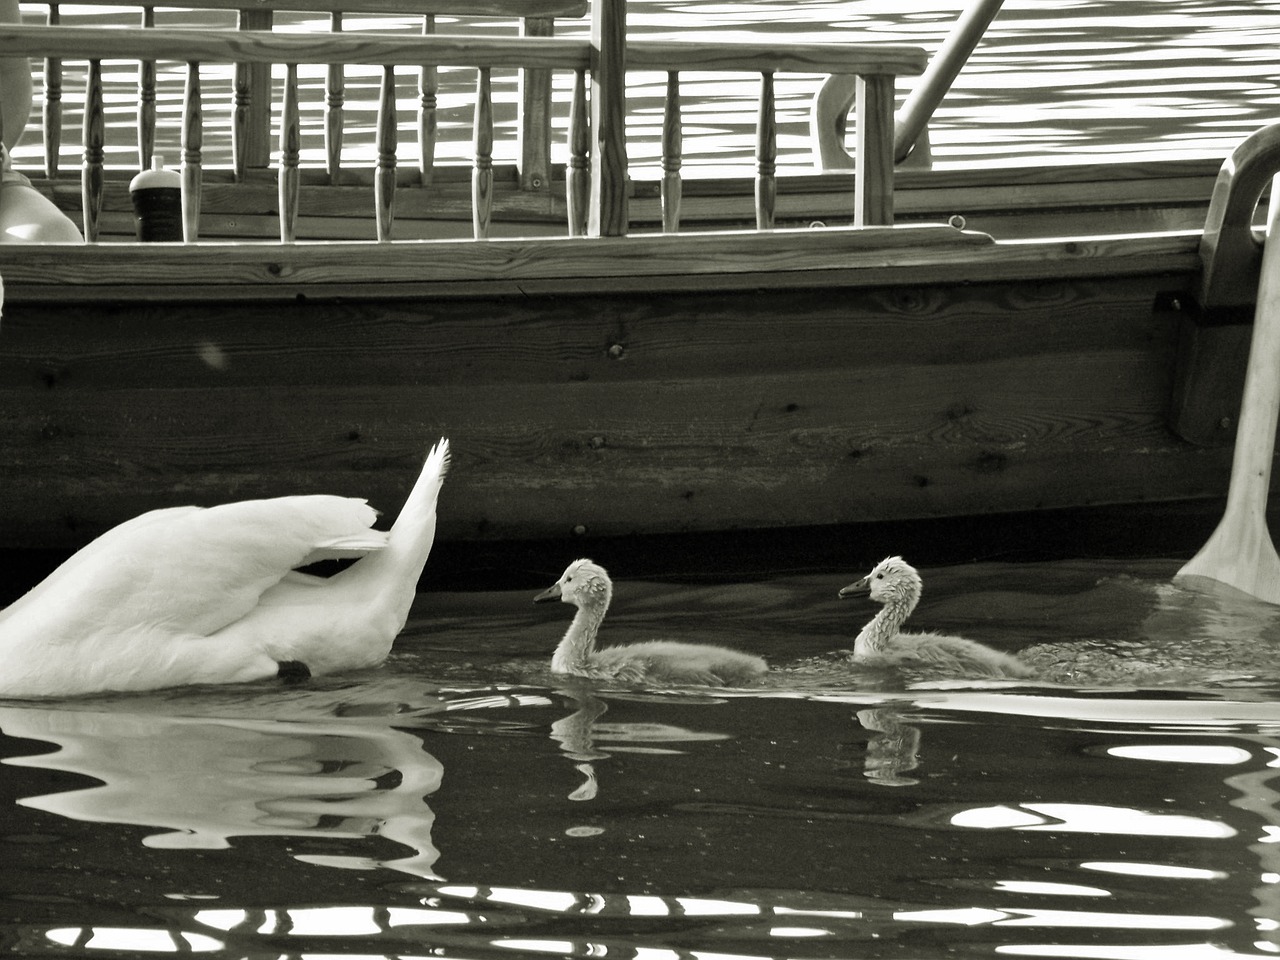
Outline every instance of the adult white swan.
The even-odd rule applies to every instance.
[[[449,461],[448,442],[442,439],[428,454],[423,469],[390,532],[371,529],[378,513],[363,500],[327,495],[303,495],[234,503],[208,508],[189,506],[150,511],[111,529],[76,553],[44,580],[0,614],[0,697],[43,697],[257,680],[285,671],[318,674],[378,665],[385,659],[406,618],[435,535],[437,499]],[[359,556],[359,560],[327,579],[296,570],[318,559]]]

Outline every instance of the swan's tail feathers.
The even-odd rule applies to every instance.
[[[447,439],[442,438],[432,448],[398,518],[393,525],[391,533],[393,543],[401,538],[401,531],[405,531],[408,539],[416,541],[426,537],[428,550],[434,535],[435,516],[437,500],[450,463],[449,445]]]

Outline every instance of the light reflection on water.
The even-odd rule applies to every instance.
[[[1274,919],[1280,916],[1280,671],[1260,655],[1280,616],[1245,600],[1167,588],[1175,564],[980,564],[928,571],[917,626],[961,632],[998,645],[1111,643],[1097,647],[1088,685],[917,682],[833,667],[826,678],[782,673],[757,690],[630,690],[551,679],[544,664],[565,623],[522,592],[423,595],[390,663],[381,670],[287,687],[268,684],[45,704],[0,704],[0,756],[4,756],[0,923],[17,953],[52,956],[194,952],[233,956],[487,957],[518,954],[580,957],[935,957],[974,954],[1119,958],[1273,956],[1280,948]],[[605,636],[621,643],[660,633],[748,648],[783,666],[845,645],[869,607],[832,598],[848,575],[782,577],[767,582],[677,586],[620,580]],[[1202,643],[1214,654],[1193,670],[1186,656]],[[1133,670],[1152,659],[1162,672]],[[1104,683],[1100,660],[1115,660]]]
[[[1069,0],[1009,0],[934,119],[931,136],[938,165],[1078,162],[1109,157],[1224,157],[1248,134],[1280,115],[1280,44],[1276,44],[1278,3],[1273,0]],[[659,39],[783,37],[789,40],[909,43],[935,51],[964,4],[961,0],[825,0],[821,2],[629,0],[628,21],[632,35]],[[685,116],[684,174],[752,174],[758,77],[708,73],[682,77]],[[638,72],[629,81],[632,174],[644,178],[660,177],[658,139],[666,77]],[[779,167],[797,172],[812,170],[807,108],[820,78],[784,74],[777,79]],[[372,140],[380,73],[378,68],[347,68],[347,142],[343,162],[367,167],[375,162]],[[441,69],[441,161],[469,161],[473,71]],[[136,72],[124,63],[103,68],[108,81],[107,163],[134,164]],[[204,72],[207,163],[226,165],[229,147],[226,116],[231,99],[229,71],[210,67]],[[323,69],[302,67],[303,164],[322,166]],[[176,160],[185,64],[159,64],[159,145]],[[494,71],[496,161],[516,160],[515,81],[511,71]],[[399,73],[401,164],[416,163],[416,77],[408,69]],[[63,5],[63,23],[131,22],[134,15]],[[420,32],[420,24],[384,17],[348,18],[344,29]],[[67,130],[79,130],[78,95],[84,80],[79,65],[67,65]],[[467,23],[440,17],[440,32],[515,33],[515,24]],[[565,130],[571,77],[555,76],[556,129]],[[328,30],[328,20],[280,15],[280,30]],[[37,163],[40,146],[31,135],[15,153],[20,162]],[[178,11],[159,11],[160,26],[191,25]],[[586,35],[586,22],[560,24],[559,35]],[[567,154],[561,141],[553,147],[553,162],[565,163]],[[80,154],[69,144],[62,162],[74,167]],[[906,77],[898,83],[900,99],[914,81]]]

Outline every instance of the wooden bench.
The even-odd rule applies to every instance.
[[[774,78],[779,71],[857,76],[854,219],[857,225],[889,225],[893,219],[893,116],[895,76],[922,73],[926,55],[919,48],[890,45],[627,41],[624,0],[594,0],[591,39],[555,37],[546,26],[528,27],[522,37],[353,33],[275,33],[262,29],[103,29],[54,25],[0,27],[0,55],[35,54],[46,57],[46,76],[60,78],[63,59],[87,61],[80,212],[86,239],[97,240],[109,184],[137,170],[114,171],[105,162],[106,110],[102,78],[103,60],[138,60],[140,65],[138,168],[144,167],[154,143],[154,117],[149,113],[146,78],[157,60],[186,63],[186,89],[181,119],[184,232],[188,242],[205,236],[205,194],[214,194],[219,209],[234,208],[236,195],[275,186],[280,240],[297,240],[300,211],[324,216],[351,199],[340,192],[363,188],[366,221],[376,224],[371,240],[390,241],[398,205],[413,192],[418,206],[457,191],[457,171],[446,178],[434,163],[431,71],[441,67],[473,68],[478,76],[473,118],[475,157],[469,169],[472,236],[488,238],[494,218],[493,111],[490,71],[505,68],[523,70],[527,100],[522,106],[522,130],[549,129],[546,107],[550,71],[565,71],[573,75],[563,199],[533,198],[533,205],[563,213],[561,234],[626,234],[629,188],[625,128],[627,71],[660,71],[667,75],[662,142],[662,229],[679,230],[682,188],[680,77],[694,71],[732,71],[756,76],[760,88],[756,152],[755,221],[760,230],[774,225],[778,189]],[[383,71],[376,125],[377,159],[372,171],[346,171],[340,165],[342,130],[341,69],[352,64],[375,65]],[[202,65],[236,64],[235,158],[229,178],[210,177],[204,169]],[[298,65],[328,66],[326,169],[305,167],[299,157]],[[420,165],[407,174],[398,157],[397,70],[417,69],[421,91],[418,130]],[[274,64],[286,67],[278,104],[279,159],[273,171],[262,165],[268,149],[252,118],[269,114],[259,95]],[[527,134],[519,178],[526,193],[545,193],[553,178],[545,144]],[[46,94],[45,138],[55,157],[62,133],[55,120],[63,92],[57,82]],[[574,9],[540,0],[523,6],[541,23]],[[46,171],[55,199],[67,200],[53,167]],[[203,8],[232,8],[236,0],[198,0]],[[263,7],[290,10],[301,1],[267,0]],[[353,4],[329,5],[336,26]],[[118,210],[125,200],[118,185],[113,202]],[[387,0],[367,4],[367,9],[384,10]],[[224,224],[215,235],[235,236]]]

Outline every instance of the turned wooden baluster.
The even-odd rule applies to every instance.
[[[333,63],[328,66],[326,80],[326,91],[324,117],[324,137],[328,177],[331,184],[338,185],[341,177],[341,158],[344,136],[345,77],[343,63]],[[335,10],[331,15],[331,32],[336,34],[342,31],[343,13]]]
[[[232,120],[232,163],[234,175],[237,183],[244,178],[247,167],[248,144],[251,138],[252,76],[252,64],[236,63],[234,69]],[[245,28],[242,21],[241,28]]]
[[[86,78],[86,92],[83,123],[82,203],[84,236],[87,242],[96,242],[98,238],[98,222],[102,207],[104,184],[103,162],[104,158],[105,128],[101,60],[89,60]]]
[[[296,64],[286,64],[286,75],[284,83],[280,133],[280,151],[278,177],[280,236],[282,242],[292,242],[295,238],[300,180],[299,167],[300,145],[300,125],[298,99],[298,73]]]
[[[472,180],[473,231],[475,239],[485,239],[488,235],[493,202],[493,172],[492,168],[493,120],[490,68],[481,66],[478,71],[474,125],[474,143],[475,157]]]
[[[438,124],[437,112],[438,104],[438,71],[435,64],[426,64],[421,67],[419,79],[419,104],[418,119],[420,162],[420,181],[423,186],[429,186],[433,180]],[[426,37],[435,33],[435,16],[431,14],[424,15],[422,34]]]
[[[58,177],[62,134],[62,62],[60,58],[46,58],[44,62],[42,119],[44,140],[44,156],[46,177],[51,180]],[[47,17],[47,24],[54,27],[60,23],[60,12],[57,4],[50,4]]]
[[[772,71],[764,71],[762,76],[757,127],[757,144],[756,148],[757,174],[755,184],[755,200],[757,229],[768,230],[774,227],[777,187],[776,180],[777,134],[774,77]]]
[[[137,142],[139,171],[150,169],[155,143],[156,107],[156,64],[154,60],[141,60],[138,66]],[[156,27],[154,7],[145,5],[142,12],[142,26],[144,30]]]
[[[678,232],[682,197],[681,167],[682,163],[682,122],[678,71],[670,71],[668,75],[664,111],[664,119],[662,133],[662,167],[661,200],[663,233]]]
[[[570,236],[585,236],[587,231],[590,192],[589,150],[590,146],[589,114],[587,109],[585,68],[576,69],[570,106],[568,125],[569,155],[566,179],[566,197],[568,216],[568,230]]]
[[[203,116],[199,68],[200,64],[195,61],[188,61],[184,94],[181,140],[182,156],[181,179],[181,207],[184,241],[193,242],[198,239],[201,200],[202,180]]]
[[[865,77],[859,76],[856,83],[855,178],[855,201],[854,226],[887,225],[893,224],[894,130],[894,77],[890,75],[874,75]]]
[[[377,239],[383,241],[391,239],[394,205],[397,139],[397,125],[394,65],[384,65],[381,84],[375,141],[377,160],[374,178],[377,233]]]

